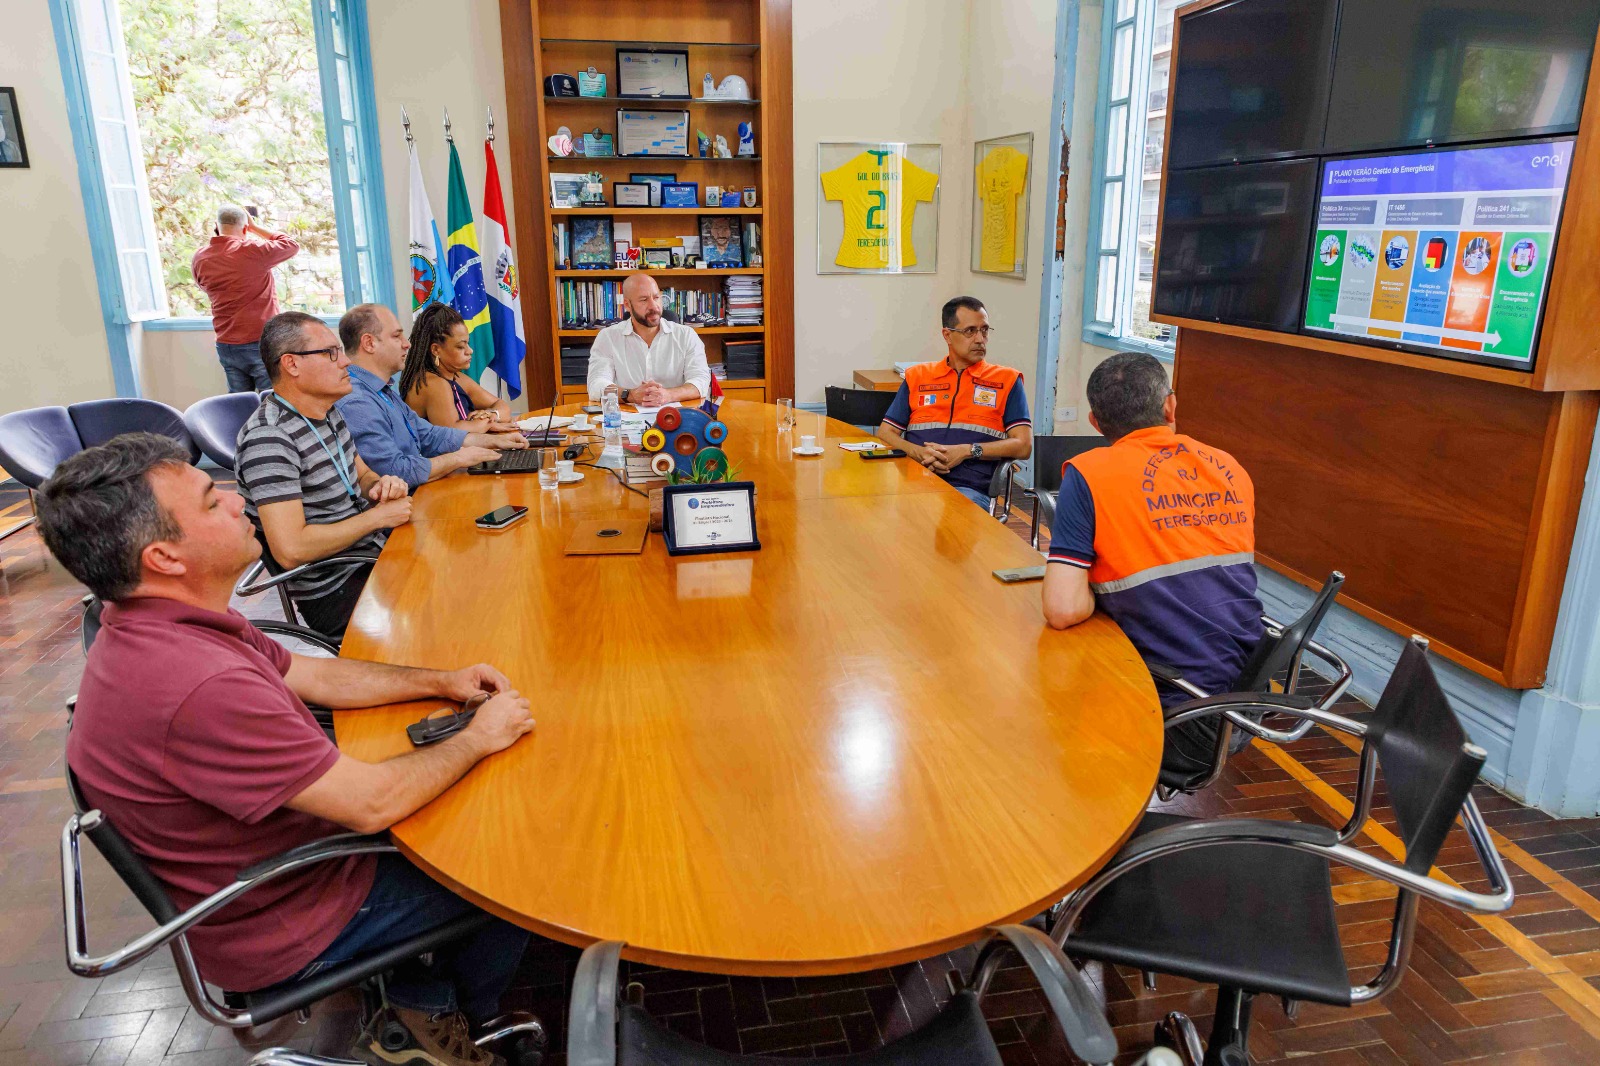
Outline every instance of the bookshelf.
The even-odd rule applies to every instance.
[[[524,378],[530,405],[575,401],[587,393],[583,384],[562,385],[559,353],[594,337],[599,330],[570,328],[561,318],[561,285],[572,282],[619,282],[629,270],[560,268],[554,258],[555,225],[570,217],[604,216],[632,226],[634,240],[698,234],[700,215],[731,215],[762,224],[760,267],[650,270],[664,288],[720,294],[729,276],[756,276],[762,279],[764,320],[760,326],[696,326],[712,363],[721,363],[727,342],[757,340],[764,343],[765,377],[723,381],[727,394],[758,401],[793,395],[793,172],[790,0],[588,0],[581,4],[551,0],[501,0],[502,42],[512,139],[512,193],[516,250],[523,272],[523,298],[527,351]],[[695,129],[722,136],[736,149],[738,122],[752,123],[758,155],[729,159],[703,158],[554,156],[545,142],[561,125],[577,138],[596,129],[614,136],[618,108],[689,111],[691,152]],[[613,200],[612,182],[627,182],[632,174],[671,174],[699,185],[702,203],[706,185],[757,189],[757,207],[707,208],[552,207],[550,175],[592,171],[602,174],[607,201]],[[688,52],[691,96],[699,97],[705,72],[717,81],[736,73],[749,85],[752,100],[643,100],[618,98],[615,50],[620,47],[674,49]],[[607,75],[607,97],[547,97],[543,80],[549,74],[575,74],[592,66]]]

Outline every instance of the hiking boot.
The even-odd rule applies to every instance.
[[[354,1052],[362,1061],[377,1066],[506,1066],[504,1059],[476,1046],[470,1038],[466,1021],[460,1013],[437,1014],[400,1008],[384,1008],[376,1014],[358,1039]]]

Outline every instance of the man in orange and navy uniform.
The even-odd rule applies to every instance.
[[[1254,567],[1254,493],[1250,476],[1230,454],[1175,432],[1176,399],[1162,365],[1150,355],[1123,352],[1103,362],[1091,375],[1087,388],[1092,423],[1111,444],[1073,457],[1064,467],[1042,593],[1047,624],[1061,630],[1087,619],[1097,606],[1116,621],[1145,660],[1176,666],[1186,679],[1210,694],[1229,691],[1264,632]],[[1218,720],[1209,717],[1168,729],[1164,766],[1191,772],[1211,764]],[[1161,689],[1164,706],[1190,698],[1179,691]],[[1250,738],[1241,732],[1234,740],[1242,748]]]
[[[946,359],[910,367],[877,432],[877,436],[938,474],[965,496],[988,510],[993,505],[988,489],[999,461],[1026,458],[1031,454],[1032,432],[1022,373],[1014,369],[985,362],[990,328],[985,306],[974,297],[963,296],[947,301],[942,310],[942,332],[948,348]]]

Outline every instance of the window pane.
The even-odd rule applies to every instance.
[[[362,175],[360,154],[356,129],[353,124],[346,124],[342,126],[345,149],[347,174],[346,178],[349,183],[354,185],[362,183]]]
[[[108,199],[115,241],[119,249],[143,249],[143,230],[140,201],[136,190],[130,187],[108,189]]]
[[[1114,322],[1117,275],[1119,260],[1117,256],[1112,255],[1099,258],[1096,294],[1095,321],[1110,324]]]
[[[358,257],[361,289],[360,295],[362,300],[372,300],[376,298],[375,274],[370,251],[363,250]]]
[[[351,187],[349,191],[354,240],[357,245],[363,247],[369,244],[367,234],[366,202],[362,190],[358,187]]]
[[[338,4],[332,0],[328,0],[327,8],[331,14],[330,22],[333,29],[333,49],[339,56],[348,56],[349,51],[346,45],[343,22]]]
[[[1164,56],[1153,61],[1150,68],[1148,91],[1148,111],[1152,113],[1162,112],[1166,109],[1169,84],[1169,69],[1170,61],[1168,57]]]
[[[1101,240],[1101,249],[1109,251],[1117,250],[1120,243],[1122,212],[1123,183],[1119,181],[1106,182],[1103,190]]]
[[[1161,120],[1149,119],[1147,124],[1143,154],[1142,172],[1146,179],[1159,180],[1161,174],[1164,148],[1165,127]]]
[[[352,118],[355,114],[354,96],[352,86],[352,79],[348,60],[343,58],[336,58],[335,63],[337,74],[341,112],[341,116],[347,119]]]
[[[1119,28],[1114,32],[1111,87],[1109,99],[1120,100],[1129,97],[1131,87],[1133,32],[1135,27],[1131,24]]]
[[[216,209],[224,203],[259,206],[264,228],[286,231],[302,245],[299,255],[273,270],[282,307],[329,314],[344,308],[339,251],[312,6],[335,0],[279,0],[253,5],[226,0],[174,4],[169,0],[119,0],[139,140],[133,159],[149,183],[151,200],[161,206],[150,237],[156,244],[167,301],[174,315],[209,316],[211,304],[194,281],[188,264],[210,232]]]
[[[1120,104],[1110,108],[1108,114],[1105,177],[1119,177],[1123,175],[1125,163],[1128,115],[1128,105]]]
[[[119,122],[102,120],[97,123],[97,140],[106,178],[111,183],[122,186],[134,186],[136,176],[126,126]]]
[[[124,251],[121,255],[121,271],[124,281],[124,293],[129,305],[127,310],[133,315],[147,315],[158,308],[152,281],[152,273],[148,255],[142,251]]]
[[[113,38],[108,25],[106,0],[80,0],[76,5],[80,38],[84,48],[102,53],[111,51]]]
[[[98,117],[124,118],[124,109],[121,88],[114,58],[107,53],[88,53],[85,57],[86,76],[90,98],[89,106],[91,113]]]
[[[1126,20],[1133,14],[1133,4],[1134,0],[1117,0],[1115,11],[1114,21],[1119,22]]]

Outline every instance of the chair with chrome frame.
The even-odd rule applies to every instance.
[[[395,945],[340,964],[306,979],[257,993],[224,992],[219,1003],[199,971],[186,940],[186,932],[243,895],[277,877],[315,863],[397,850],[386,835],[339,834],[289,851],[238,872],[235,880],[180,913],[165,888],[102,811],[86,807],[76,780],[69,767],[68,787],[75,811],[62,830],[61,851],[68,969],[80,977],[101,978],[131,967],[165,946],[171,950],[183,989],[195,1011],[208,1022],[235,1030],[253,1029],[296,1011],[304,1022],[309,1006],[339,991],[372,981],[402,962],[439,949],[478,930],[492,918],[486,914],[470,914],[416,934]],[[104,956],[90,956],[80,842],[86,836],[157,923],[157,927]],[[474,1043],[494,1048],[516,1066],[539,1066],[547,1040],[539,1020],[521,1013],[493,1020]],[[280,1046],[261,1050],[250,1059],[251,1066],[359,1066],[359,1060],[315,1055]],[[368,1014],[377,996],[366,988]]]
[[[1050,933],[1068,955],[1219,985],[1210,1045],[1202,1052],[1196,1029],[1185,1015],[1172,1013],[1156,1027],[1157,1042],[1176,1048],[1191,1066],[1242,1066],[1247,1063],[1251,1002],[1256,995],[1279,995],[1292,1018],[1301,1000],[1348,1007],[1375,1000],[1395,988],[1405,972],[1422,898],[1481,915],[1505,912],[1514,902],[1513,886],[1470,792],[1487,757],[1483,749],[1469,742],[1427,659],[1425,641],[1415,636],[1407,644],[1372,716],[1361,723],[1280,694],[1227,694],[1200,701],[1237,710],[1275,711],[1351,735],[1361,741],[1357,790],[1351,816],[1341,829],[1306,823],[1251,819],[1196,820],[1148,813],[1128,845],[1097,875],[1060,905]],[[1352,985],[1335,919],[1331,869],[1336,863],[1398,887],[1386,960],[1377,975],[1365,984]],[[1489,891],[1477,894],[1428,874],[1458,814],[1485,874]],[[1399,863],[1385,861],[1351,844],[1369,821],[1380,768],[1404,853]]]
[[[1015,951],[1034,974],[1073,1054],[1089,1063],[1108,1063],[1117,1052],[1115,1037],[1089,984],[1046,935],[1026,925],[1009,925],[992,928],[968,980],[934,1019],[919,1029],[877,1049],[810,1060],[840,1066],[1001,1066],[1002,1061],[979,1004],[1006,956]],[[618,981],[622,941],[592,944],[583,954],[573,979],[568,1028],[567,1060],[570,1066],[770,1066],[795,1061],[789,1058],[732,1054],[694,1043],[659,1024],[642,1009],[640,986],[630,985],[619,998]],[[1148,1058],[1148,1066],[1177,1066],[1176,1058]]]
[[[1328,712],[1345,693],[1354,675],[1342,658],[1313,639],[1345,579],[1342,573],[1334,570],[1302,616],[1288,626],[1264,615],[1265,632],[1226,697],[1239,702],[1251,694],[1267,693],[1281,677],[1282,695],[1301,708]],[[1219,717],[1217,735],[1210,764],[1204,770],[1188,771],[1163,766],[1158,777],[1157,794],[1163,802],[1180,793],[1194,793],[1209,787],[1221,775],[1229,757],[1249,743],[1238,743],[1234,730],[1249,738],[1282,744],[1300,740],[1315,724],[1304,718],[1288,729],[1280,730],[1263,723],[1264,714],[1246,714],[1217,694],[1206,693],[1184,679],[1178,669],[1159,663],[1146,663],[1155,681],[1187,693],[1192,699],[1165,709],[1165,728],[1170,729],[1201,717]],[[1313,699],[1300,693],[1304,662],[1308,654],[1332,668],[1335,675],[1327,690]]]
[[[234,591],[237,596],[250,597],[269,590],[277,591],[287,623],[311,632],[318,632],[302,625],[303,620],[296,609],[289,583],[300,578],[333,571],[346,572],[377,562],[377,552],[348,551],[290,568],[283,567],[273,556],[264,531],[258,520],[252,519],[262,556],[242,576]],[[318,633],[323,641],[331,642],[331,637]]]
[[[1,540],[35,524],[37,513],[34,498],[35,490],[49,478],[58,464],[85,447],[65,407],[51,406],[14,411],[0,416],[0,469],[18,481],[26,490],[31,514],[0,532]]]

